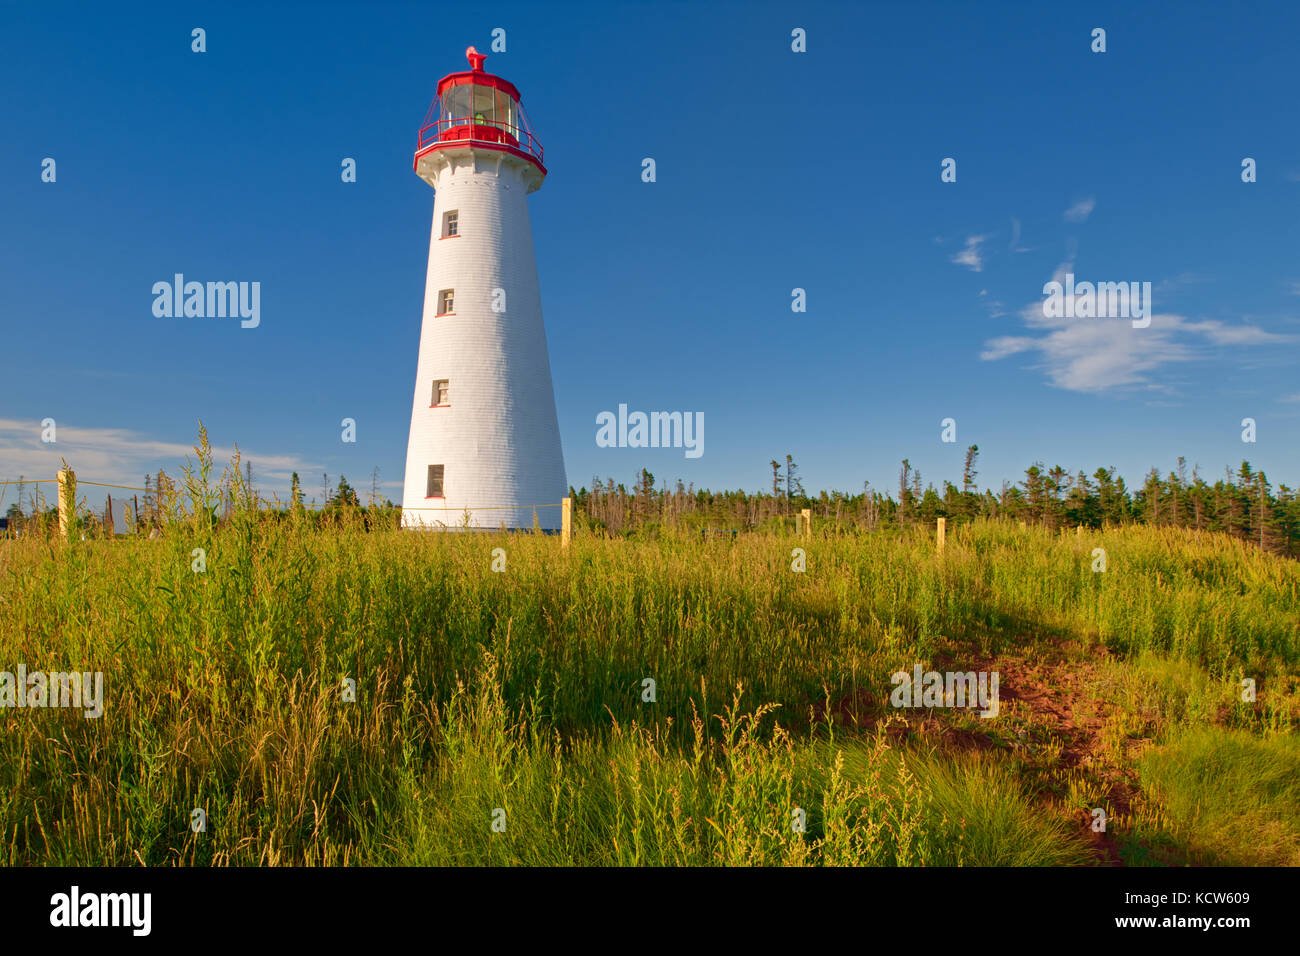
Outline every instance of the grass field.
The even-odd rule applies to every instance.
[[[577,536],[566,552],[549,536],[366,531],[358,518],[330,528],[239,513],[221,529],[174,523],[160,540],[0,540],[0,669],[103,671],[104,716],[93,720],[71,709],[0,708],[0,861],[9,864],[121,865],[482,864],[1143,865],[1300,863],[1300,566],[1220,536],[1137,528],[1062,534],[987,522],[950,529],[945,553],[936,555],[932,530],[796,537],[754,534],[724,541],[666,534],[646,541]],[[891,673],[924,669],[998,672],[1001,708],[992,720],[963,708],[892,708]],[[807,550],[807,571],[792,572],[792,548]],[[1106,811],[1105,833],[1092,831],[1093,807]],[[206,811],[206,830],[191,831],[193,809]],[[192,571],[194,548],[206,550],[206,571]],[[1106,571],[1093,571],[1096,547],[1106,549]],[[1255,680],[1256,700],[1243,700],[1242,679]],[[504,549],[505,571],[492,571],[495,548]],[[344,700],[343,679],[355,680],[355,701]]]

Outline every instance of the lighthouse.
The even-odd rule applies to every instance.
[[[567,489],[527,201],[546,178],[542,149],[522,108],[519,90],[511,83],[482,69],[486,56],[469,47],[466,54],[471,69],[443,77],[418,138],[413,170],[435,190],[426,286],[404,481],[402,525],[414,528],[532,528],[534,516],[544,530],[560,527],[559,504]]]

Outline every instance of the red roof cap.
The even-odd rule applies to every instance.
[[[440,80],[437,87],[437,93],[440,97],[446,89],[456,86],[470,84],[485,86],[497,89],[510,95],[514,100],[519,101],[521,97],[517,88],[507,80],[483,71],[483,64],[488,55],[478,53],[475,47],[471,46],[466,51],[466,56],[471,67],[470,71],[449,74]]]

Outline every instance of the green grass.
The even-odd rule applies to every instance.
[[[104,671],[106,715],[95,721],[61,710],[0,710],[0,860],[12,864],[1062,864],[1097,861],[1075,816],[1122,776],[1141,789],[1131,822],[1118,813],[1115,826],[1131,838],[1140,831],[1184,856],[1227,852],[1196,836],[1195,798],[1210,780],[1173,781],[1137,759],[1176,732],[1234,728],[1270,767],[1286,767],[1299,701],[1300,566],[1220,537],[1135,528],[1066,536],[990,523],[953,529],[942,557],[925,531],[799,540],[776,534],[707,541],[683,534],[631,541],[577,536],[566,553],[551,536],[365,531],[358,519],[330,529],[239,514],[221,530],[174,522],[162,540],[0,541],[0,669]],[[902,731],[888,702],[891,672],[941,659],[964,671],[988,660],[1034,658],[1051,648],[1082,665],[1109,651],[1090,694],[1113,705],[1095,768],[1070,767],[1033,717],[1011,706],[1002,721],[937,710]],[[1279,804],[1295,794],[1237,779],[1256,823],[1295,824]],[[958,726],[989,739],[987,748],[953,746],[941,733]],[[1241,705],[1236,687],[1244,675],[1258,681],[1258,703]],[[1235,860],[1275,863],[1278,855],[1244,843]],[[207,833],[189,832],[192,808],[207,810]],[[807,573],[790,571],[793,547],[808,550]],[[1092,572],[1092,548],[1107,549],[1108,571]],[[356,703],[339,700],[344,677],[357,681]],[[207,572],[191,571],[192,549],[206,549]],[[507,551],[506,572],[490,571],[492,549]],[[806,833],[791,826],[795,808],[805,811]],[[655,701],[642,700],[645,679],[655,681]],[[492,830],[495,809],[504,809],[505,831]]]
[[[1185,848],[1192,862],[1213,865],[1300,865],[1300,742],[1293,736],[1271,736],[1262,739],[1241,731],[1202,727],[1178,733],[1168,743],[1147,753],[1139,763],[1142,784],[1167,815],[1167,828]]]

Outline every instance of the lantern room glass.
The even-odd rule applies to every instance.
[[[517,102],[508,94],[491,86],[472,84],[460,84],[446,90],[442,96],[443,123],[446,128],[473,124],[473,125],[494,127],[517,141],[519,134]]]

